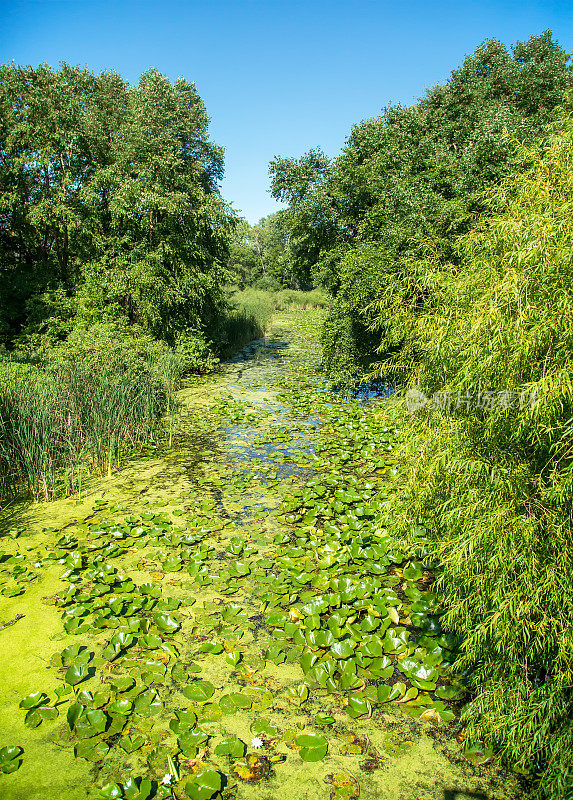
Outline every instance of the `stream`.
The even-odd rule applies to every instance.
[[[465,690],[449,670],[457,642],[439,627],[440,598],[431,590],[436,568],[423,545],[423,525],[417,530],[418,549],[409,550],[392,536],[392,495],[399,489],[400,467],[392,455],[399,432],[387,417],[383,397],[348,398],[329,390],[318,370],[320,311],[277,312],[264,340],[253,343],[211,377],[190,380],[181,392],[172,446],[149,447],[113,476],[92,482],[79,497],[20,507],[3,520],[0,568],[0,748],[12,744],[14,770],[0,775],[0,800],[54,800],[170,798],[260,800],[502,800],[524,796],[518,777],[502,770],[483,749],[465,746],[459,718]]]

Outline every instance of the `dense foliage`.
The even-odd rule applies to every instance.
[[[143,75],[137,86],[130,86],[113,71],[97,75],[65,64],[56,72],[45,64],[36,68],[5,65],[0,68],[0,337],[8,345],[16,338],[30,346],[50,344],[66,336],[73,327],[121,318],[172,344],[181,330],[208,331],[221,315],[223,304],[220,289],[228,239],[230,217],[217,189],[223,170],[222,150],[208,140],[206,110],[193,85],[181,78],[173,84],[153,69]]]
[[[567,118],[543,150],[542,146],[522,152],[519,171],[492,194],[489,205],[494,217],[463,240],[463,266],[441,286],[435,310],[420,317],[415,328],[420,363],[411,380],[435,399],[429,413],[413,419],[410,443],[414,445],[406,516],[421,514],[427,521],[444,569],[440,583],[450,629],[465,637],[457,667],[465,672],[475,697],[464,711],[469,735],[481,738],[496,749],[507,762],[539,778],[539,791],[552,798],[573,797],[573,690],[573,582],[573,536],[570,518],[573,498],[573,394],[571,375],[573,323],[573,221],[570,209],[573,189],[573,118]]]
[[[488,41],[442,84],[411,108],[388,107],[380,117],[355,126],[343,152],[304,198],[292,198],[290,210],[320,249],[314,276],[336,296],[323,332],[326,367],[338,382],[358,380],[374,366],[378,374],[420,389],[430,398],[423,414],[412,414],[402,454],[408,465],[407,488],[399,504],[404,534],[423,519],[427,532],[424,542],[443,565],[439,586],[446,610],[444,623],[464,640],[456,666],[473,694],[463,714],[468,740],[482,740],[508,764],[533,777],[540,797],[573,798],[573,774],[570,754],[573,747],[572,589],[573,553],[571,514],[573,495],[571,354],[573,325],[571,200],[573,185],[573,121],[563,113],[571,77],[570,60],[547,32],[507,51],[497,40]],[[285,160],[282,175],[293,174],[304,160]],[[328,221],[328,238],[315,222],[319,218]]]
[[[484,208],[481,195],[484,188],[516,170],[518,142],[533,142],[556,115],[571,78],[567,55],[547,32],[515,46],[511,53],[497,40],[487,41],[452,74],[447,82],[432,89],[412,107],[388,106],[380,116],[355,126],[341,155],[329,166],[316,150],[299,159],[275,159],[271,164],[272,189],[276,197],[288,201],[292,233],[313,269],[313,278],[335,295],[324,337],[326,367],[339,380],[357,379],[371,365],[375,348],[392,355],[408,341],[402,325],[432,303],[434,277],[459,261],[456,249],[457,236],[467,231]],[[378,327],[375,336],[369,328]]]
[[[247,286],[253,286],[257,289],[275,291],[285,288],[298,290],[311,288],[312,283],[309,271],[309,264],[302,273],[296,260],[295,245],[290,225],[290,214],[288,210],[279,210],[251,226],[246,220],[239,220],[234,230],[230,246],[229,269],[232,279],[243,288]]]

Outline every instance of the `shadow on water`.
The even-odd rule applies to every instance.
[[[395,391],[394,387],[382,381],[377,380],[373,380],[358,385],[345,391],[349,398],[357,400],[361,402],[368,402],[375,399],[383,399],[392,395]]]

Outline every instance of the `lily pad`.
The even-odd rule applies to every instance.
[[[312,762],[316,762],[321,760],[326,756],[328,749],[328,743],[324,736],[312,734],[304,734],[296,738],[296,744],[299,748],[299,755],[303,761]]]

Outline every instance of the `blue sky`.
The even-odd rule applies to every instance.
[[[55,66],[62,60],[98,71],[113,67],[132,83],[151,66],[173,79],[180,75],[194,81],[211,117],[211,137],[226,148],[226,177],[221,191],[251,222],[279,208],[268,193],[268,163],[274,155],[298,155],[317,145],[331,156],[339,152],[353,124],[378,113],[388,102],[412,103],[432,85],[447,78],[450,72],[485,39],[495,37],[509,45],[549,28],[564,48],[573,51],[573,11],[570,0],[436,2],[371,0],[309,0],[302,2],[239,0],[161,0],[157,2],[122,0],[0,0],[0,61],[35,65],[43,61]]]

